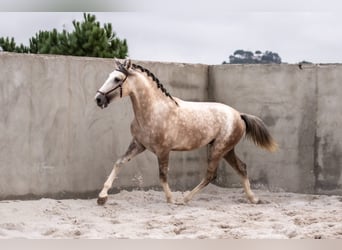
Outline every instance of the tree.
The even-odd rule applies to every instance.
[[[281,63],[281,59],[279,55],[276,53],[274,53],[270,51],[266,51],[262,56],[261,59],[262,63],[276,63],[280,64]]]
[[[28,52],[27,47],[21,44],[20,46],[17,46],[13,38],[5,37],[7,38],[1,37],[0,40],[0,51],[6,51],[22,53],[26,53]]]
[[[3,51],[14,51],[16,47],[16,42],[15,44],[14,38],[9,39],[9,37],[3,38],[2,36],[0,39],[0,44]]]
[[[72,22],[74,30],[70,33],[65,30],[58,32],[56,28],[51,31],[40,31],[31,38],[29,40],[29,46],[27,47],[23,45],[17,46],[13,38],[0,38],[0,45],[3,51],[40,54],[51,54],[68,55],[96,57],[111,58],[115,57],[120,58],[125,58],[128,54],[128,47],[126,39],[120,40],[113,31],[111,23],[105,24],[102,28],[94,15],[84,13],[84,20],[81,22],[75,20]]]
[[[237,50],[233,53],[234,54],[229,56],[229,63],[232,64],[263,64],[274,63],[279,64],[281,63],[281,59],[279,55],[270,51],[266,51],[263,53],[259,50],[255,51],[255,53],[254,53],[250,51],[245,51],[241,49]],[[223,64],[227,64],[226,60],[225,62],[224,60]]]

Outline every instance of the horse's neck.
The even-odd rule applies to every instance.
[[[153,116],[158,115],[159,112],[163,112],[167,113],[169,109],[172,105],[170,105],[170,99],[163,94],[160,89],[153,85],[155,82],[143,82],[145,83],[136,84],[137,88],[132,91],[130,95],[131,100],[136,120],[140,123],[147,123],[156,117]]]

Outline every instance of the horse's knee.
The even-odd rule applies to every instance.
[[[159,177],[160,181],[164,183],[167,182],[167,177],[168,171],[167,167],[162,167],[164,168],[160,168],[159,171]]]
[[[206,177],[205,177],[208,182],[210,182],[216,179],[217,177],[217,172],[219,160],[219,158],[214,160],[211,159],[209,162],[209,164],[207,170]]]
[[[216,171],[212,174],[211,179],[210,181],[214,181],[217,177],[217,171]]]
[[[167,181],[167,175],[164,173],[160,172],[159,174],[159,178],[162,183],[168,182]]]

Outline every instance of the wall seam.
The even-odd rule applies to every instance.
[[[318,181],[320,170],[321,172],[321,168],[318,162],[319,149],[320,139],[317,133],[318,133],[318,91],[319,93],[318,84],[318,65],[316,65],[315,70],[315,116],[314,114],[315,119],[314,124],[315,122],[315,129],[313,150],[314,164],[313,168],[314,180],[314,185],[313,190],[314,188],[314,193],[318,193],[319,179]]]

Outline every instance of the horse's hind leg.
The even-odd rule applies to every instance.
[[[259,203],[259,199],[255,196],[250,187],[250,183],[247,175],[247,171],[246,164],[239,159],[236,155],[234,149],[233,149],[227,153],[224,157],[224,158],[236,171],[242,179],[242,183],[248,199],[249,199],[250,202],[255,204]]]
[[[215,161],[211,161],[207,170],[206,175],[198,185],[184,198],[184,203],[186,203],[190,201],[196,193],[197,193],[205,187],[212,181],[216,178],[217,173],[217,169],[219,160]]]
[[[206,175],[202,180],[189,194],[185,196],[184,200],[184,204],[190,201],[196,193],[197,193],[210,183],[212,181],[216,178],[217,174],[217,172],[218,164],[222,156],[222,151],[218,149],[217,145],[210,145],[209,151],[208,162],[208,166],[207,170]]]
[[[126,152],[122,157],[118,159],[114,165],[112,170],[109,176],[104,184],[103,188],[99,195],[97,202],[100,205],[104,205],[107,200],[108,196],[108,191],[112,186],[112,184],[118,173],[120,169],[123,164],[129,161],[135,156],[145,150],[145,147],[135,140],[133,139]]]

